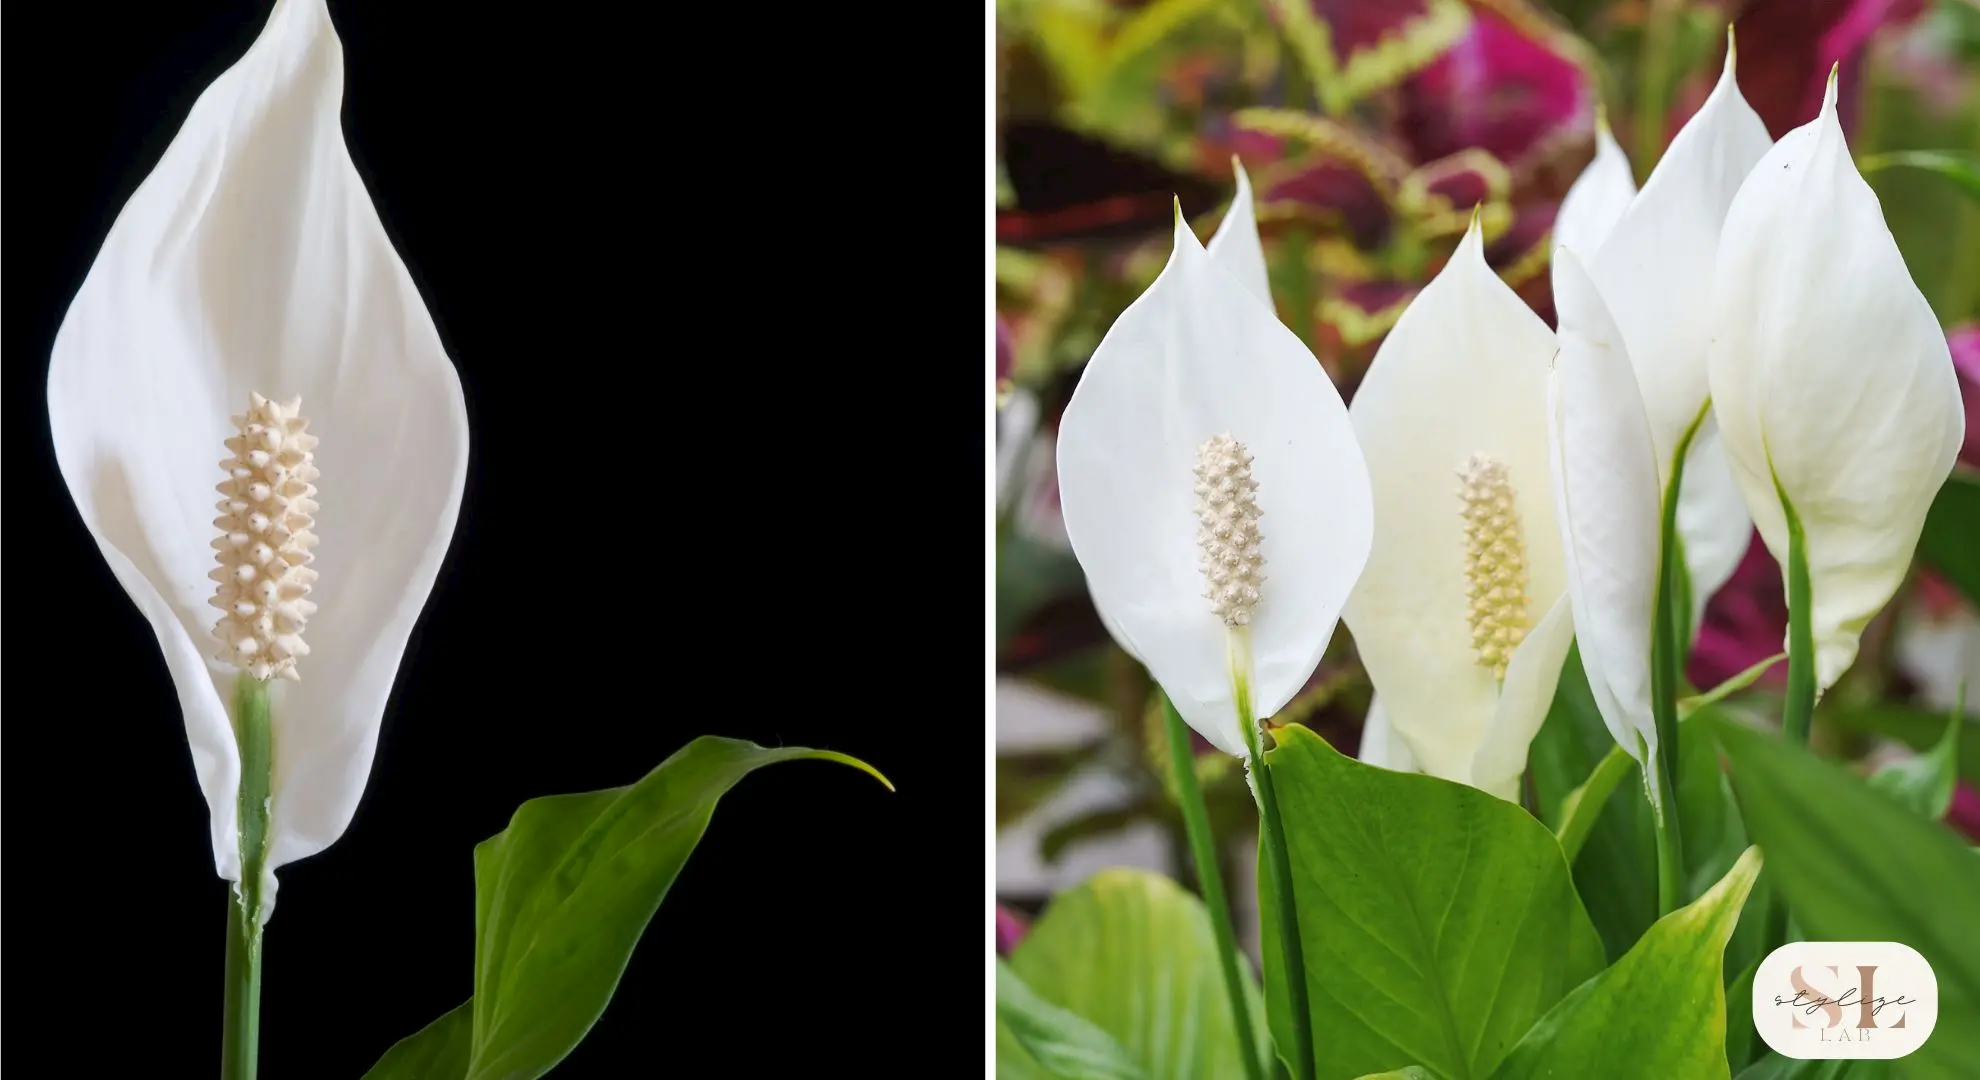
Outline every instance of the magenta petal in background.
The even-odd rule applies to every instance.
[[[1948,331],[1948,340],[1965,407],[1966,427],[1966,438],[1959,456],[1961,461],[1968,465],[1980,467],[1980,322],[1967,322]]]
[[[1686,674],[1694,686],[1708,690],[1755,664],[1783,651],[1787,625],[1787,610],[1780,569],[1755,532],[1744,560],[1707,606]],[[1785,685],[1785,664],[1776,664],[1761,679],[1762,685]]]
[[[1925,0],[1751,0],[1735,21],[1739,52],[1737,78],[1742,93],[1776,139],[1813,118],[1819,112],[1831,67],[1840,60],[1842,67],[1838,113],[1845,132],[1854,130],[1859,101],[1859,72],[1866,47],[1876,30],[1918,17],[1927,7]]]
[[[1402,84],[1403,132],[1415,161],[1431,161],[1471,146],[1485,149],[1520,173],[1554,146],[1587,137],[1592,131],[1596,97],[1585,70],[1548,43],[1531,37],[1481,10],[1466,33],[1446,54]]]
[[[1008,325],[1002,315],[997,315],[995,322],[995,381],[1000,385],[1009,378],[1013,363],[1013,353]]]
[[[1024,935],[1028,929],[1021,919],[1000,904],[995,907],[995,934],[996,948],[998,955],[1007,957]]]

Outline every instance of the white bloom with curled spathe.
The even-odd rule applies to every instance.
[[[1350,414],[1367,462],[1374,493],[1375,533],[1372,555],[1343,613],[1392,730],[1423,772],[1514,798],[1532,739],[1543,722],[1574,632],[1550,478],[1547,377],[1555,346],[1551,331],[1487,265],[1476,219],[1447,264],[1415,299],[1385,339],[1355,395]]]
[[[1595,156],[1565,197],[1555,228],[1555,245],[1574,251],[1594,288],[1573,290],[1567,301],[1584,309],[1570,312],[1555,298],[1562,319],[1613,325],[1620,336],[1611,344],[1632,361],[1659,468],[1659,501],[1677,466],[1677,447],[1690,435],[1677,507],[1677,527],[1691,584],[1693,624],[1701,618],[1705,603],[1730,577],[1748,548],[1753,524],[1732,481],[1716,425],[1707,408],[1710,391],[1706,368],[1721,228],[1739,186],[1771,144],[1765,126],[1741,95],[1735,76],[1737,55],[1729,36],[1727,57],[1715,89],[1672,141],[1639,193],[1634,188],[1626,155],[1602,127]]]
[[[1830,687],[1853,661],[1864,625],[1887,603],[1907,574],[1927,510],[1952,468],[1965,433],[1961,397],[1945,334],[1909,273],[1873,192],[1853,163],[1836,112],[1836,79],[1832,72],[1818,118],[1790,132],[1762,158],[1731,204],[1719,252],[1709,372],[1714,406],[1737,484],[1771,554],[1789,570],[1789,512],[1798,519],[1806,544],[1818,689]]]
[[[1057,460],[1066,529],[1097,606],[1122,646],[1146,666],[1190,726],[1223,751],[1246,759],[1257,738],[1239,719],[1268,717],[1291,700],[1316,668],[1370,547],[1370,481],[1340,396],[1315,358],[1246,283],[1209,254],[1178,215],[1172,256],[1154,283],[1115,321],[1083,372],[1060,425]]]
[[[1269,310],[1274,310],[1270,289],[1269,272],[1256,222],[1254,198],[1247,171],[1234,155],[1235,194],[1218,227],[1204,246],[1210,257],[1227,271]],[[1117,644],[1139,663],[1142,659],[1135,654],[1128,635],[1119,629],[1100,594],[1090,592],[1097,616]]]
[[[323,0],[279,0],[259,38],[196,102],[175,138],[113,224],[56,337],[47,390],[56,459],[81,516],[113,572],[151,624],[176,686],[196,774],[210,811],[212,849],[219,875],[239,882],[241,757],[230,715],[236,678],[266,679],[272,744],[266,870],[321,851],[346,830],[364,788],[383,713],[406,643],[439,571],[456,523],[469,447],[465,403],[457,374],[355,171],[341,133],[342,53]],[[298,400],[310,419],[307,438],[285,404],[267,414],[260,405]],[[271,422],[281,429],[269,463],[252,460]],[[245,478],[216,466],[226,452],[234,467],[264,471]],[[256,415],[252,434],[231,418],[245,407]]]

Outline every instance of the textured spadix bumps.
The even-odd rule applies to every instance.
[[[1465,526],[1467,615],[1479,664],[1492,670],[1495,679],[1503,680],[1512,655],[1531,627],[1524,546],[1521,539],[1515,495],[1506,466],[1484,453],[1474,453],[1458,471]]]
[[[1251,457],[1237,441],[1225,434],[1214,437],[1199,448],[1199,460],[1195,470],[1200,563],[1208,586],[1205,594],[1215,614],[1230,628],[1244,627],[1260,599],[1264,576],[1257,498],[1258,482],[1251,476]]]
[[[1171,258],[1154,283],[1114,323],[1084,370],[1060,425],[1057,460],[1066,531],[1108,629],[1147,668],[1191,726],[1221,750],[1242,758],[1248,751],[1236,704],[1241,681],[1257,718],[1270,715],[1291,699],[1315,669],[1370,546],[1369,494],[1366,470],[1339,395],[1317,361],[1269,307],[1248,206],[1220,228],[1221,249],[1241,264],[1236,273],[1207,251],[1179,218]],[[1232,647],[1241,634],[1250,648]]]
[[[318,573],[309,567],[317,540],[312,530],[317,507],[313,453],[318,438],[306,433],[307,420],[300,415],[300,397],[284,405],[254,393],[247,412],[232,418],[237,431],[224,442],[231,455],[220,463],[228,476],[216,488],[222,496],[214,524],[222,533],[213,542],[219,564],[209,575],[218,584],[211,604],[224,613],[213,629],[221,658],[264,680],[276,676],[299,682],[294,658],[309,653],[302,636],[307,618],[317,607],[307,598]]]
[[[49,370],[48,396],[54,451],[76,507],[118,580],[150,623],[176,686],[195,773],[208,804],[215,866],[222,877],[240,880],[238,801],[242,765],[229,710],[242,669],[215,656],[215,463],[234,414],[258,389],[299,396],[323,445],[313,452],[329,524],[305,569],[323,574],[313,614],[278,588],[271,634],[254,639],[272,677],[281,651],[300,654],[294,629],[306,612],[309,650],[300,682],[271,677],[267,695],[272,751],[266,866],[272,869],[322,849],[344,832],[364,788],[382,716],[410,634],[432,588],[451,538],[465,480],[468,423],[459,380],[350,160],[340,125],[343,73],[340,47],[323,0],[277,0],[264,30],[244,56],[200,95],[164,154],[114,222],[57,335]],[[270,612],[253,592],[232,600],[256,605],[249,628]],[[270,560],[291,561],[270,541]]]

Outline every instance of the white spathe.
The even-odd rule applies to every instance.
[[[1553,227],[1553,245],[1584,253],[1597,251],[1637,195],[1637,187],[1628,157],[1614,137],[1604,115],[1597,122],[1595,154],[1567,191],[1560,204]]]
[[[1714,404],[1735,480],[1768,548],[1787,572],[1789,552],[1784,496],[1802,523],[1810,575],[1817,686],[1826,689],[1853,662],[1864,625],[1888,602],[1908,571],[1928,507],[1950,472],[1964,436],[1963,408],[1947,341],[1929,305],[1911,278],[1873,192],[1853,163],[1835,110],[1836,84],[1832,73],[1819,116],[1788,134],[1759,162],[1731,205],[1720,249],[1709,373]]]
[[[1549,379],[1549,430],[1555,492],[1580,659],[1601,717],[1618,743],[1648,769],[1656,762],[1657,736],[1652,709],[1650,661],[1658,573],[1661,499],[1658,466],[1637,379],[1619,333],[1595,286],[1572,251],[1564,246],[1554,252],[1551,281],[1558,315],[1558,350]]]
[[[1717,248],[1726,212],[1741,183],[1771,144],[1764,125],[1742,96],[1735,77],[1736,53],[1730,46],[1720,79],[1701,107],[1680,130],[1642,188],[1619,215],[1608,219],[1587,204],[1610,208],[1629,169],[1620,147],[1609,140],[1570,192],[1555,242],[1577,252],[1622,337],[1621,342],[1635,369],[1659,464],[1660,492],[1673,473],[1676,446],[1705,409],[1710,392],[1706,371]],[[1694,625],[1710,597],[1730,578],[1748,547],[1753,525],[1730,478],[1713,419],[1708,414],[1699,424],[1686,458],[1676,521],[1692,586]]]
[[[199,97],[170,146],[114,222],[56,337],[47,393],[57,462],[81,516],[118,579],[153,626],[177,688],[196,774],[210,810],[213,853],[219,875],[238,881],[237,794],[241,765],[228,714],[236,668],[213,659],[214,512],[229,421],[257,391],[284,400],[300,396],[318,445],[317,588],[300,682],[270,685],[272,764],[268,870],[321,851],[345,831],[365,786],[383,712],[409,636],[431,589],[454,530],[468,459],[468,426],[462,387],[420,297],[382,227],[343,142],[339,116],[343,84],[341,49],[322,0],[281,0],[250,50]]]
[[[1085,368],[1060,424],[1057,461],[1066,529],[1097,606],[1121,646],[1145,665],[1189,724],[1219,749],[1243,758],[1247,748],[1236,710],[1226,627],[1213,611],[1198,556],[1195,475],[1200,445],[1228,433],[1250,454],[1261,521],[1264,585],[1247,629],[1253,666],[1248,683],[1255,717],[1272,715],[1296,694],[1316,667],[1370,548],[1369,478],[1340,397],[1316,359],[1237,276],[1210,256],[1179,216],[1171,258],[1154,283],[1114,323]]]
[[[1550,477],[1547,380],[1555,336],[1484,261],[1482,235],[1476,220],[1446,265],[1412,302],[1378,351],[1349,409],[1374,489],[1375,544],[1344,615],[1392,728],[1425,772],[1514,798],[1531,741],[1545,717],[1574,631]],[[1474,568],[1458,472],[1481,457],[1495,464],[1510,490],[1510,511],[1524,572],[1523,637],[1512,651],[1501,682],[1474,647],[1473,605],[1466,586]]]
[[[1414,773],[1421,771],[1408,748],[1395,734],[1378,695],[1372,695],[1362,730],[1357,758],[1361,762],[1394,771]]]
[[[1254,197],[1247,173],[1238,159],[1233,157],[1236,188],[1231,204],[1205,248],[1214,260],[1231,274],[1270,311],[1275,313],[1270,288],[1268,267],[1256,224]],[[1126,634],[1120,630],[1098,593],[1091,593],[1096,614],[1115,642],[1136,661],[1145,663],[1134,651]]]

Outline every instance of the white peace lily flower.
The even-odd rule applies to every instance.
[[[1231,204],[1205,248],[1214,260],[1232,275],[1271,310],[1275,311],[1270,290],[1269,273],[1255,219],[1254,199],[1247,172],[1234,156],[1233,163],[1236,179],[1236,190]],[[1110,636],[1137,662],[1142,661],[1105,607],[1099,595],[1095,592],[1092,597],[1097,615]]]
[[[1372,554],[1343,614],[1395,732],[1425,772],[1514,799],[1530,743],[1545,717],[1574,631],[1550,478],[1547,373],[1556,346],[1550,330],[1486,264],[1476,218],[1445,268],[1412,302],[1380,348],[1349,410],[1374,487],[1376,537]]]
[[[392,248],[351,161],[341,134],[342,53],[322,0],[280,0],[252,48],[201,95],[159,163],[122,210],[65,318],[53,348],[48,393],[55,456],[81,516],[118,579],[151,623],[176,685],[197,777],[208,804],[217,872],[238,883],[242,865],[237,800],[243,769],[230,714],[236,679],[268,680],[272,756],[264,895],[273,893],[272,869],[324,849],[346,830],[364,788],[384,708],[408,639],[450,542],[464,485],[468,435],[463,389],[411,280]]]
[[[1597,251],[1638,193],[1633,172],[1625,151],[1616,141],[1604,114],[1598,114],[1595,155],[1570,187],[1560,204],[1553,228],[1553,245],[1584,253]]]
[[[1656,762],[1658,742],[1652,709],[1650,663],[1659,557],[1661,494],[1656,456],[1637,379],[1619,333],[1594,285],[1571,250],[1564,247],[1555,250],[1551,277],[1559,317],[1558,350],[1549,379],[1549,431],[1555,497],[1562,531],[1567,584],[1582,664],[1603,721],[1620,745],[1648,769]]]
[[[1396,771],[1413,773],[1421,771],[1408,747],[1396,736],[1383,708],[1379,696],[1375,695],[1371,699],[1361,734],[1360,747],[1357,757],[1361,762]]]
[[[1886,604],[1906,575],[1929,506],[1953,466],[1964,432],[1964,416],[1949,347],[1931,308],[1913,281],[1883,218],[1879,202],[1851,159],[1835,110],[1836,82],[1832,73],[1818,118],[1788,134],[1760,161],[1732,204],[1721,245],[1710,366],[1711,388],[1734,478],[1769,550],[1786,569],[1789,558],[1787,508],[1798,517],[1806,540],[1818,688],[1827,689],[1854,660],[1863,626]]]
[[[1146,666],[1190,726],[1224,752],[1247,758],[1248,739],[1239,721],[1241,696],[1254,719],[1271,715],[1293,698],[1317,665],[1370,548],[1369,480],[1340,396],[1314,357],[1244,282],[1205,250],[1178,215],[1172,257],[1154,283],[1114,323],[1084,370],[1060,425],[1057,459],[1066,529],[1095,601],[1117,642]],[[1234,206],[1232,230],[1245,230],[1251,214]],[[1219,249],[1234,258],[1247,248],[1235,239]]]
[[[1730,578],[1748,547],[1752,525],[1729,474],[1712,417],[1698,421],[1710,398],[1706,367],[1716,255],[1723,221],[1739,185],[1771,144],[1763,123],[1741,96],[1734,74],[1737,55],[1730,42],[1721,78],[1698,112],[1681,129],[1643,187],[1619,214],[1612,211],[1630,177],[1627,159],[1611,137],[1599,140],[1597,156],[1564,200],[1555,240],[1579,254],[1596,288],[1588,297],[1603,303],[1622,336],[1615,344],[1631,358],[1651,428],[1662,491],[1672,475],[1677,444],[1696,421],[1699,425],[1686,457],[1676,521],[1692,586],[1694,626],[1708,599]]]

